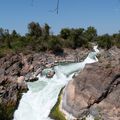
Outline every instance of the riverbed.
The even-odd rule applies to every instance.
[[[71,80],[72,80],[73,75],[79,72],[84,68],[85,64],[93,63],[98,61],[98,58],[97,60],[96,56],[99,51],[97,48],[97,46],[94,46],[94,48],[95,52],[93,52],[89,53],[87,57],[83,62],[77,63],[73,63],[65,65],[60,65],[56,66],[53,68],[55,72],[55,75],[51,78],[47,78],[44,74],[43,76],[39,75],[38,74],[39,79],[38,81],[32,82],[28,82],[27,84],[29,89],[27,93],[24,93],[21,99],[17,110],[15,111],[14,116],[14,120],[52,120],[48,117],[50,112],[50,111],[57,101],[58,96],[61,89],[62,88]]]

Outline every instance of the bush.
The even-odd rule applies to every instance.
[[[60,34],[61,38],[66,39],[68,39],[69,35],[70,37],[71,31],[69,28],[65,28],[61,30]]]
[[[51,39],[50,39],[48,44],[50,45],[48,46],[50,50],[52,50],[54,54],[62,54],[63,52],[63,48],[62,43],[60,39],[54,36],[53,35]]]
[[[107,34],[106,35],[100,36],[97,38],[97,43],[99,47],[109,49],[113,46],[113,41],[112,41],[110,36]]]

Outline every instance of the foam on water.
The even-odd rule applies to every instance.
[[[58,95],[62,87],[63,87],[67,84],[69,80],[71,80],[75,72],[79,71],[84,68],[85,64],[88,63],[92,63],[97,61],[96,55],[99,51],[96,46],[94,48],[95,52],[91,52],[88,56],[83,62],[79,63],[74,63],[66,65],[62,65],[56,66],[54,67],[55,73],[54,77],[50,79],[51,78],[47,78],[44,76],[39,76],[39,80],[34,82],[28,82],[28,87],[29,89],[27,93],[24,93],[20,101],[20,103],[17,110],[15,111],[14,116],[14,120],[51,120],[48,116],[50,112],[50,111],[57,101]]]

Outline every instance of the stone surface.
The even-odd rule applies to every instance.
[[[22,94],[22,93],[27,91],[27,86],[25,81],[34,81],[38,80],[37,75],[41,74],[42,70],[47,67],[47,68],[51,67],[55,65],[55,61],[60,62],[68,61],[73,60],[73,62],[77,62],[76,57],[77,55],[81,59],[88,54],[88,50],[87,49],[81,50],[83,51],[77,52],[80,50],[74,50],[66,49],[64,55],[60,56],[57,56],[49,52],[43,53],[34,53],[26,54],[26,55],[22,53],[14,54],[9,54],[1,58],[0,59],[0,120],[11,120],[13,116],[14,110],[16,109]],[[52,73],[50,73],[49,77],[55,75]]]
[[[84,70],[80,72],[78,76],[74,77],[74,80],[70,81],[66,88],[65,88],[63,96],[63,100],[62,107],[68,112],[72,113],[75,117],[80,118],[84,117],[82,116],[88,116],[86,115],[91,114],[96,118],[100,118],[100,120],[120,120],[120,60],[120,49],[114,48],[113,48],[108,51],[102,51],[99,60],[99,62],[91,64],[85,66]]]
[[[54,76],[55,72],[53,71],[49,71],[46,75],[47,78],[52,78]]]
[[[23,76],[21,76],[17,78],[17,83],[19,84],[23,84],[21,83],[25,82],[25,77]]]

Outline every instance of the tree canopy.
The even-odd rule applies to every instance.
[[[116,33],[112,35],[107,34],[101,35],[97,35],[97,31],[94,27],[90,26],[86,29],[80,27],[78,28],[63,28],[58,35],[52,35],[50,31],[51,27],[46,23],[45,24],[41,26],[38,22],[30,22],[28,25],[28,32],[24,35],[22,36],[15,31],[17,30],[14,30],[11,32],[7,29],[0,28],[0,55],[3,54],[7,53],[8,51],[17,52],[36,51],[34,52],[47,51],[51,51],[54,53],[63,53],[64,48],[69,48],[74,49],[82,47],[87,48],[89,48],[92,42],[94,42],[98,44],[100,48],[108,49],[115,45],[120,48],[120,32]]]

